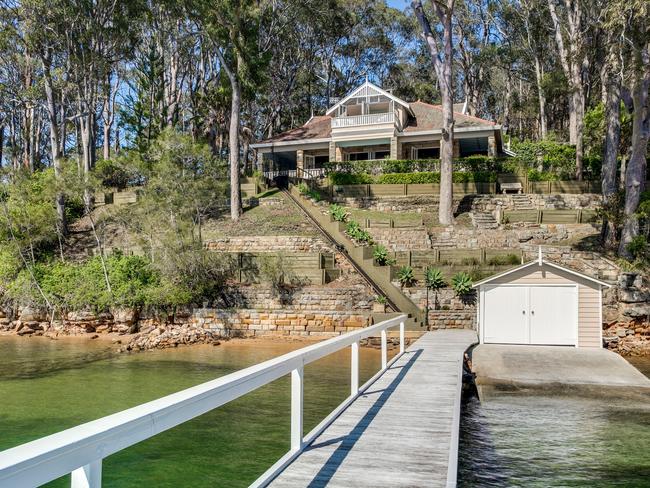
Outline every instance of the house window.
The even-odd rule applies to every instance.
[[[432,147],[428,148],[416,148],[416,159],[438,159],[440,156],[440,147]]]
[[[369,153],[365,152],[356,152],[352,153],[348,153],[348,160],[351,161],[364,161],[369,160]]]
[[[322,168],[326,162],[327,163],[329,160],[329,156],[327,155],[323,155],[319,156],[315,156],[315,167],[318,168]]]
[[[390,152],[385,150],[383,151],[375,151],[373,154],[373,158],[371,159],[379,160],[388,158],[390,156]]]

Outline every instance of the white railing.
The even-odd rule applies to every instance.
[[[388,113],[370,114],[354,116],[343,116],[332,118],[332,128],[341,128],[346,127],[368,125],[381,124],[394,123],[395,119],[395,115],[393,111]]]
[[[286,466],[380,375],[404,352],[404,314],[375,325],[342,335],[292,352],[222,377],[85,424],[0,452],[0,487],[37,486],[71,473],[71,488],[99,488],[101,484],[103,458],[190,420],[240,397],[290,373],[291,377],[291,449],[251,486],[264,486]],[[351,395],[307,435],[303,437],[303,366],[351,345]],[[359,384],[359,341],[379,334],[381,338],[381,370],[360,388]],[[400,351],[389,363],[387,359],[387,330],[399,325]]]

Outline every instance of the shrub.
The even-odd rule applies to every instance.
[[[637,235],[627,246],[627,251],[635,258],[633,259],[641,261],[647,259],[649,254],[649,244],[646,237],[641,235]]]
[[[459,296],[464,295],[472,291],[472,280],[469,274],[465,272],[460,272],[452,277],[452,286],[455,292]]]
[[[491,257],[487,262],[488,265],[496,266],[505,265],[515,265],[520,264],[521,260],[520,257],[515,254],[509,254],[505,255],[500,255]]]
[[[473,257],[469,258],[462,258],[461,260],[461,264],[463,265],[470,266],[474,266],[479,264],[479,260],[476,258]]]
[[[407,287],[411,285],[416,282],[413,272],[413,268],[410,266],[403,266],[398,269],[397,275],[397,279],[402,287],[407,286]]]
[[[372,176],[368,174],[364,173],[354,173],[334,172],[329,174],[330,181],[332,185],[346,185],[365,184],[369,184],[375,182]]]
[[[310,190],[309,186],[306,183],[302,182],[297,185],[297,188],[300,194],[305,195],[309,194]]]
[[[348,222],[345,233],[356,243],[359,244],[371,244],[372,240],[371,235],[365,230],[361,228],[358,222],[352,220]]]
[[[387,304],[387,299],[386,297],[382,295],[379,295],[375,297],[375,301],[380,304],[384,305]]]
[[[395,259],[391,258],[386,247],[382,245],[379,245],[374,248],[373,257],[376,263],[380,265],[380,266],[391,265],[395,263]]]
[[[446,283],[440,269],[429,267],[427,267],[425,271],[425,286],[430,289],[437,290],[445,287]]]
[[[329,208],[329,213],[332,217],[334,221],[341,222],[345,222],[348,220],[349,214],[345,208],[337,204],[331,204]]]
[[[391,173],[383,174],[377,178],[377,184],[417,184],[440,183],[440,174],[431,172],[419,172],[417,173]]]

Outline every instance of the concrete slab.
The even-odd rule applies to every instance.
[[[577,394],[600,397],[605,396],[650,397],[650,380],[618,354],[604,349],[593,349],[553,346],[493,345],[482,344],[472,350],[472,370],[476,376],[476,383],[481,399],[484,400],[497,393],[543,390],[545,394]]]

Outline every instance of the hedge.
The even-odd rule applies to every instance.
[[[440,173],[436,172],[418,172],[416,173],[393,173],[383,174],[376,177],[363,173],[359,174],[337,173],[329,174],[333,185],[374,184],[425,184],[440,183]],[[476,171],[474,172],[454,172],[452,176],[454,183],[479,182],[495,182],[498,175],[494,172]]]

